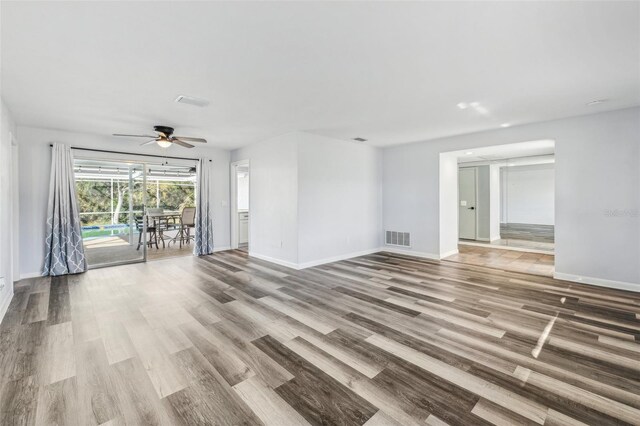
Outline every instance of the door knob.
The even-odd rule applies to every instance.
[[[476,209],[474,208],[476,207],[470,207],[467,209],[472,210]]]

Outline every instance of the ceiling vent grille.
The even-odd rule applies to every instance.
[[[175,100],[176,104],[177,103],[187,104],[199,107],[204,107],[208,105],[209,101],[205,99],[190,96],[184,95],[179,95]]]
[[[385,231],[385,244],[388,245],[407,247],[411,247],[411,240],[410,233],[406,232],[390,231]]]

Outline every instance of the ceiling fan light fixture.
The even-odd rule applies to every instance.
[[[161,140],[157,140],[157,144],[161,147],[163,148],[167,148],[171,146],[172,144],[173,143],[169,141],[164,139],[159,139]]]

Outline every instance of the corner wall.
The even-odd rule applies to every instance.
[[[381,210],[382,202],[381,153],[379,149],[365,145],[313,135],[305,134],[299,140],[298,192],[299,236],[299,265],[303,267],[356,256],[378,250],[382,240],[382,229]]]
[[[638,164],[640,145],[640,107],[623,110],[557,120],[386,148],[383,152],[383,229],[402,229],[412,233],[413,245],[409,252],[444,255],[452,244],[446,236],[440,233],[440,221],[453,221],[450,217],[441,216],[443,199],[452,196],[441,181],[440,158],[444,152],[543,139],[555,140],[555,168],[556,274],[561,278],[640,289],[640,228],[638,212],[640,207],[640,175]]]
[[[249,252],[253,256],[298,269],[378,251],[382,234],[381,208],[382,204],[381,183],[381,152],[377,148],[302,132],[292,132],[232,152],[232,161],[250,160],[250,199]]]
[[[298,143],[299,138],[296,133],[289,133],[231,152],[231,161],[250,160],[249,183],[249,247],[250,255],[290,267],[296,268],[298,264]],[[227,175],[231,174],[227,166]]]

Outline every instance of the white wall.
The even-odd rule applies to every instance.
[[[306,134],[302,134],[298,146],[298,165],[299,263],[303,266],[323,261],[378,249],[382,240],[381,202],[381,153],[379,149],[357,143]]]
[[[206,147],[198,147],[191,149],[178,149],[174,147],[162,152],[157,146],[140,147],[138,143],[130,140],[20,126],[18,130],[19,148],[20,228],[21,241],[20,252],[20,272],[22,277],[38,275],[42,269],[44,258],[44,247],[46,224],[46,215],[50,174],[51,142],[60,142],[76,147],[82,147],[121,151],[144,154],[165,154],[169,156],[188,157],[196,158],[203,156],[211,158],[214,166],[212,188],[214,227],[214,247],[218,249],[228,248],[230,244],[229,205],[229,151]],[[96,158],[124,158],[121,156],[81,151],[77,151],[76,155],[89,156]]]
[[[477,240],[488,241],[490,238],[490,172],[488,164],[483,166],[478,166],[477,180],[477,200],[476,204],[477,214]]]
[[[289,266],[296,267],[298,263],[298,232],[297,228],[298,216],[297,206],[298,188],[298,170],[297,145],[298,137],[296,133],[290,133],[231,152],[231,161],[250,160],[250,214],[249,227],[250,255],[277,262]]]
[[[15,213],[15,202],[16,196],[15,192],[16,166],[13,161],[15,148],[11,146],[16,133],[16,128],[10,112],[0,98],[0,320],[2,319],[13,295],[13,283],[15,275],[15,264],[16,256],[14,242],[14,230],[18,219]]]
[[[490,172],[490,212],[489,225],[490,241],[494,241],[500,239],[501,197],[500,164],[492,164],[489,166]]]
[[[506,192],[503,199],[505,216],[503,218],[503,223],[516,223],[531,224],[554,225],[554,190],[555,182],[554,163],[523,166],[504,167],[500,170],[504,177],[505,185],[502,190]]]
[[[381,154],[379,149],[301,132],[293,132],[232,152],[232,161],[250,160],[250,254],[296,268],[301,268],[361,253],[379,249],[382,232],[381,211],[381,177],[380,172]]]
[[[440,220],[451,222],[451,215],[446,215],[441,200],[457,188],[450,189],[441,179],[440,157],[449,151],[544,139],[555,140],[556,246],[556,272],[565,277],[618,281],[625,283],[640,283],[640,230],[638,213],[640,194],[640,175],[638,166],[640,139],[640,107],[617,111],[590,115],[409,144],[385,149],[383,155],[383,220],[385,229],[403,229],[412,233],[413,241],[412,253],[440,256],[453,242],[440,232]]]

